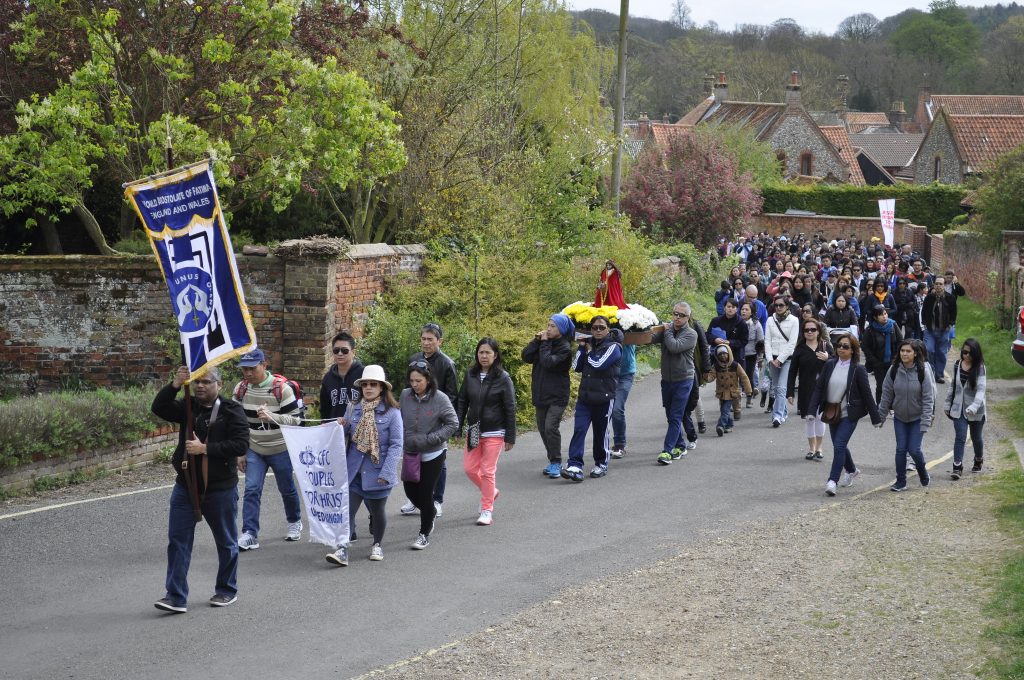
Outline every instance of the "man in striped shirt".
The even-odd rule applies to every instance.
[[[241,357],[240,366],[243,378],[234,389],[234,399],[242,404],[249,424],[250,438],[249,448],[244,459],[239,459],[239,467],[245,474],[245,488],[243,504],[243,532],[239,539],[239,548],[244,551],[258,549],[260,504],[267,469],[273,469],[278,489],[282,496],[288,528],[285,541],[299,541],[302,530],[301,511],[290,459],[279,424],[297,425],[303,422],[298,415],[299,403],[293,389],[284,379],[269,372],[263,351],[257,348]]]

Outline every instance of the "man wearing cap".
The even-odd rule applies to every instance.
[[[438,390],[448,396],[453,406],[457,403],[458,389],[456,368],[452,359],[440,349],[443,341],[443,331],[439,324],[432,322],[422,326],[420,337],[421,351],[413,354],[409,359],[410,368],[420,362],[424,362],[435,381]],[[445,460],[434,488],[433,499],[436,517],[442,517],[447,468]],[[410,499],[399,509],[402,515],[411,515],[417,513],[417,508]]]
[[[175,397],[190,376],[188,368],[182,365],[177,371],[171,383],[161,389],[151,407],[153,413],[164,420],[181,425],[178,442],[171,461],[177,475],[170,499],[165,596],[155,603],[156,608],[171,613],[187,612],[188,585],[187,578],[197,523],[187,484],[187,471],[183,467],[186,453],[192,454],[190,463],[194,464],[198,488],[201,494],[200,509],[213,535],[218,554],[218,569],[211,606],[222,607],[235,603],[237,597],[237,460],[245,454],[249,441],[249,430],[243,411],[237,403],[220,399],[221,376],[218,368],[211,368],[203,375],[193,380],[194,394],[190,396],[193,427],[191,438],[186,440],[185,401]]]
[[[239,539],[239,548],[244,551],[259,549],[260,510],[262,493],[267,470],[273,469],[278,489],[282,497],[287,525],[285,541],[299,541],[303,527],[298,495],[293,478],[293,470],[280,425],[302,425],[302,418],[298,416],[299,403],[292,387],[283,379],[267,372],[267,362],[263,351],[257,348],[242,356],[239,363],[243,378],[236,386],[233,393],[235,401],[242,405],[250,428],[250,443],[245,458],[239,461],[239,467],[245,474],[245,489],[243,503],[243,532]]]
[[[548,464],[542,473],[552,479],[559,479],[561,468],[561,449],[560,424],[570,396],[570,380],[569,373],[572,363],[573,351],[570,344],[575,329],[573,321],[566,314],[556,314],[551,316],[545,329],[537,333],[521,354],[523,361],[532,365],[531,396],[536,413],[536,424],[546,450]]]

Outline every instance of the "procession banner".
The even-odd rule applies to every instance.
[[[879,199],[878,201],[882,228],[885,245],[892,247],[894,242],[895,199]]]
[[[348,544],[350,535],[348,481],[344,429],[332,420],[315,427],[281,426],[293,468],[297,478],[306,513],[310,542],[321,543],[332,548]]]
[[[193,377],[220,363],[251,350],[257,344],[251,318],[245,301],[229,236],[221,211],[210,161],[204,161],[125,185],[125,198],[131,203],[142,222],[168,287],[174,315],[177,321],[184,359]]]

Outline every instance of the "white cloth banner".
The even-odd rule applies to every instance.
[[[895,199],[879,199],[878,203],[879,207],[881,222],[885,246],[894,247],[894,230],[895,208]]]
[[[315,427],[281,426],[306,513],[310,542],[321,543],[332,548],[348,544],[350,535],[349,522],[349,500],[344,430],[333,420]]]

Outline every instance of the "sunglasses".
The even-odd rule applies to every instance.
[[[421,360],[417,360],[419,361],[414,361],[410,362],[409,367],[411,368],[423,370],[428,368],[428,362]]]
[[[683,313],[672,311],[672,316],[676,318],[686,318],[690,315]]]
[[[787,305],[783,303],[779,303],[772,305],[777,309],[783,309],[787,307]]]
[[[810,328],[805,328],[803,332],[806,333],[817,333],[819,329],[808,327]]]
[[[606,331],[610,328],[607,326],[592,326],[591,329],[593,331]]]
[[[961,355],[964,356],[969,355],[971,354],[970,350],[966,349],[965,349],[961,351]]]
[[[837,350],[838,349],[848,350],[852,350],[852,345],[846,344],[840,344],[836,345]]]
[[[374,381],[363,381],[359,384],[361,388],[370,387],[379,387],[382,385],[378,382]]]
[[[346,355],[350,353],[351,349],[347,347],[336,347],[332,348],[333,354],[337,355],[341,354],[342,355]]]

